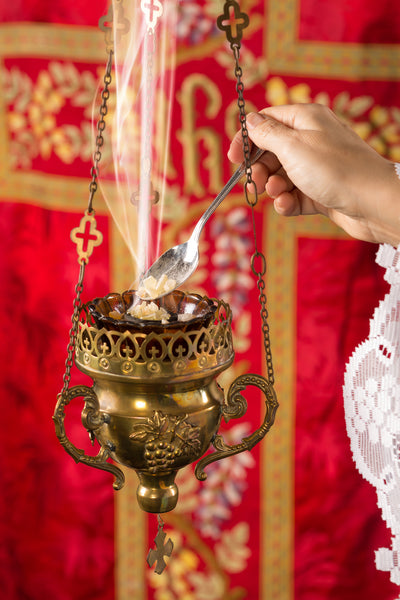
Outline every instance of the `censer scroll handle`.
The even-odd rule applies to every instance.
[[[99,410],[99,405],[97,397],[94,391],[90,387],[79,385],[66,390],[59,394],[53,418],[55,424],[56,434],[61,444],[69,455],[70,454],[77,464],[80,462],[92,467],[111,472],[116,478],[113,484],[114,489],[118,490],[122,488],[125,482],[125,477],[121,469],[107,461],[110,455],[107,448],[101,447],[99,453],[95,456],[86,455],[84,450],[76,448],[66,435],[64,424],[65,416],[65,408],[74,398],[83,397],[85,404],[82,414],[82,421],[87,430],[92,441],[94,440],[94,431],[104,423],[106,418]]]
[[[220,459],[240,453],[246,450],[251,450],[258,442],[262,440],[274,423],[275,415],[278,405],[276,395],[273,387],[264,377],[254,374],[246,374],[238,377],[234,380],[229,389],[222,411],[225,421],[229,421],[232,418],[240,418],[247,412],[247,404],[246,400],[241,393],[249,384],[258,387],[264,394],[266,411],[263,423],[260,427],[249,436],[243,439],[241,443],[231,446],[225,443],[222,435],[216,435],[213,442],[213,445],[216,451],[203,457],[197,464],[195,468],[195,474],[198,480],[206,480],[207,474],[203,471],[207,465]]]

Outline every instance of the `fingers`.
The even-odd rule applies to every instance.
[[[324,129],[333,123],[338,124],[339,120],[330,108],[324,105],[314,103],[308,104],[303,102],[302,104],[282,105],[267,107],[260,111],[260,114],[266,118],[271,118],[286,126],[287,128],[297,130],[319,130]]]
[[[260,162],[258,162],[252,165],[252,179],[256,187],[258,195],[264,192],[266,187],[266,183],[269,177],[269,170],[267,166]],[[250,193],[252,193],[254,190],[251,189],[252,186],[248,187]]]
[[[291,192],[285,191],[278,195],[274,200],[274,208],[279,215],[289,217],[303,215],[313,215],[320,214],[327,215],[327,209],[318,203],[313,202],[311,199],[305,196],[295,187]]]
[[[326,209],[321,205],[313,201],[294,186],[282,170],[280,174],[272,175],[269,179],[266,186],[266,191],[270,197],[274,199],[274,207],[277,213],[283,216],[291,216],[321,214],[327,214]]]
[[[276,173],[281,168],[281,163],[274,148],[281,152],[284,142],[281,135],[285,135],[286,125],[278,122],[271,118],[258,113],[250,113],[247,117],[247,126],[251,143],[255,143],[258,147],[266,150],[265,154],[253,166],[253,178],[259,192],[263,190],[270,174]],[[235,134],[228,151],[228,158],[231,162],[238,163],[244,160],[242,131],[240,130]],[[292,132],[288,129],[289,134],[286,137]]]
[[[298,105],[274,106],[268,107],[257,113],[252,112],[247,115],[246,122],[250,139],[253,143],[279,157],[286,157],[290,150],[290,144],[295,143],[297,138],[294,132],[322,130],[333,126],[336,128],[339,122],[336,116],[328,107],[316,104],[296,104]],[[239,162],[243,160],[242,143],[242,136],[240,130],[233,138],[227,157],[233,162]]]
[[[241,163],[244,159],[243,146],[243,140],[241,131],[238,131],[233,138],[231,142],[229,150],[227,155],[229,160],[235,164]]]
[[[230,147],[227,154],[229,160],[236,164],[240,163],[244,160],[243,143],[243,139],[241,130],[239,130],[232,139]],[[266,151],[257,162],[262,163],[266,166],[271,173],[277,171],[282,166],[276,155],[260,144],[258,147],[265,149]],[[249,118],[252,114],[257,116],[257,113],[249,113]],[[250,146],[253,143],[250,139]]]
[[[293,137],[293,130],[285,124],[265,114],[257,113],[250,113],[247,118],[247,126],[251,140],[258,147],[269,151],[277,156],[281,156],[285,149],[291,141]]]
[[[277,174],[271,176],[266,183],[265,189],[267,193],[270,197],[274,199],[285,192],[291,192],[294,188],[293,184],[287,177],[285,173],[282,170],[281,173]]]
[[[267,151],[253,167],[252,174],[258,194],[265,189],[270,196],[275,199],[282,196],[282,209],[285,214],[313,214],[317,211],[310,198],[320,198],[322,182],[314,181],[305,165],[315,164],[319,167],[320,161],[321,127],[335,119],[334,114],[325,107],[316,105],[293,105],[289,106],[270,107],[258,113],[248,113],[247,118],[247,129],[251,143]],[[240,130],[233,138],[228,154],[229,159],[234,162],[243,161],[243,147],[242,134]],[[303,190],[293,195],[301,202],[300,207],[292,204],[290,194],[295,190]]]
[[[277,172],[281,169],[281,164],[276,156],[269,152],[265,152],[259,160],[252,165],[252,177],[257,189],[257,193],[260,193],[264,192],[266,183],[270,175]],[[237,164],[244,160],[243,145],[243,140],[241,131],[238,131],[232,140],[228,153],[228,159],[232,162]]]
[[[296,193],[288,192],[283,192],[274,199],[274,206],[275,210],[279,215],[288,217],[293,216],[297,216],[301,214],[301,205],[299,201]]]
[[[257,192],[260,193],[264,192],[267,184],[273,174],[277,173],[286,179],[289,187],[287,188],[293,187],[289,179],[284,172],[279,161],[274,154],[266,153],[260,160],[253,164],[252,169],[252,178],[257,188]]]
[[[281,146],[278,142],[282,142],[282,134],[286,129],[290,130],[283,124],[270,117],[264,115],[260,113],[250,113],[247,117],[247,127],[251,141],[255,143],[258,147],[276,154],[274,147],[276,146],[279,150]],[[242,133],[240,129],[235,135],[228,151],[228,157],[232,162],[237,163],[243,161],[243,142]]]
[[[278,175],[272,175],[268,181],[265,188],[267,193],[274,201],[274,207],[277,213],[283,216],[297,216],[302,214],[302,203],[298,191],[283,173]]]

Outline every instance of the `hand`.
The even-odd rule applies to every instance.
[[[250,113],[247,118],[249,136],[253,143],[267,151],[253,167],[253,178],[259,194],[265,190],[274,201],[275,211],[285,216],[321,214],[326,215],[353,237],[372,242],[384,242],[396,245],[400,243],[400,181],[396,174],[393,163],[379,155],[326,107],[314,104],[268,107],[259,113]],[[237,163],[243,161],[243,153],[241,132],[237,132],[227,155],[231,161]]]

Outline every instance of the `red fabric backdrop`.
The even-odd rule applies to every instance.
[[[376,247],[349,239],[322,219],[283,220],[275,216],[267,199],[260,199],[256,224],[268,259],[268,290],[273,348],[280,408],[270,438],[252,452],[213,468],[206,484],[195,483],[190,470],[181,475],[179,508],[165,518],[169,534],[175,541],[175,552],[162,579],[152,575],[143,562],[155,533],[155,520],[137,516],[132,503],[126,508],[112,490],[110,475],[75,464],[57,442],[51,417],[62,382],[74,292],[79,267],[69,233],[78,224],[86,205],[90,166],[90,105],[105,66],[104,43],[95,26],[106,10],[102,3],[56,1],[51,3],[27,1],[0,6],[0,40],[2,95],[0,102],[0,280],[3,309],[1,344],[0,499],[1,597],[10,600],[122,600],[126,598],[164,600],[238,599],[261,600],[394,600],[398,593],[386,574],[375,571],[373,551],[390,536],[380,518],[373,489],[359,476],[351,459],[345,428],[341,388],[345,363],[353,348],[366,336],[371,312],[386,289],[374,260]],[[400,160],[400,12],[395,2],[317,2],[313,0],[270,0],[265,4],[250,1],[242,5],[252,17],[241,48],[247,104],[254,107],[297,101],[318,101],[329,105],[379,151],[396,160]],[[237,124],[232,58],[214,23],[223,6],[187,0],[182,7],[172,147],[172,166],[164,247],[187,235],[194,220],[230,173],[225,153]],[[199,268],[191,287],[227,299],[235,309],[234,332],[236,355],[234,373],[262,372],[264,365],[256,290],[248,265],[252,250],[251,227],[240,188],[221,207],[205,232]],[[105,240],[91,258],[85,280],[84,300],[108,293],[111,286],[130,283],[113,223],[99,197],[96,218]],[[253,396],[243,424],[234,424],[226,435],[241,438],[259,424],[259,399]],[[78,447],[89,447],[75,407],[69,407],[68,432]],[[131,533],[130,522],[141,522],[141,537]],[[74,371],[73,383],[87,381]]]

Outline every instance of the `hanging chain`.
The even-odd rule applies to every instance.
[[[70,383],[71,375],[71,371],[73,364],[73,357],[75,346],[75,341],[77,333],[79,313],[81,306],[81,294],[83,290],[83,281],[86,263],[82,263],[80,269],[79,277],[77,285],[75,287],[75,297],[73,303],[73,313],[71,318],[72,326],[69,332],[69,342],[67,348],[67,358],[65,362],[65,372],[63,378],[63,387],[61,393],[61,395],[66,393]]]
[[[111,73],[113,53],[114,52],[110,51],[107,63],[106,70],[104,77],[104,87],[101,94],[101,103],[99,111],[100,115],[97,125],[96,147],[93,157],[93,164],[90,173],[92,178],[89,187],[89,198],[87,211],[90,215],[93,211],[92,203],[95,192],[96,193],[98,186],[97,180],[99,175],[98,166],[102,156],[101,151],[104,141],[103,135],[106,125],[105,118],[107,114],[108,110],[107,104],[110,94],[109,88],[112,80]]]
[[[243,145],[246,180],[244,184],[244,190],[246,201],[251,210],[255,250],[251,258],[251,269],[257,280],[257,286],[259,294],[258,298],[261,308],[260,314],[261,318],[263,338],[267,368],[268,380],[273,386],[274,382],[274,374],[269,331],[266,289],[264,278],[267,269],[265,256],[258,248],[255,214],[255,207],[258,201],[257,189],[252,177],[252,169],[250,155],[250,143],[246,120],[244,93],[244,85],[242,79],[243,72],[239,62],[240,54],[240,42],[242,35],[242,30],[250,23],[246,13],[241,12],[238,3],[234,0],[226,0],[224,7],[224,12],[217,20],[218,27],[225,31],[228,40],[234,57],[235,63],[234,73],[236,81],[237,100]],[[254,193],[252,198],[249,194],[249,189]]]
[[[80,267],[78,282],[75,287],[75,296],[73,302],[73,311],[71,319],[72,325],[69,332],[69,342],[67,348],[67,357],[65,363],[65,372],[63,378],[63,387],[60,395],[66,394],[70,383],[74,352],[79,320],[79,315],[81,308],[81,297],[86,266],[94,245],[98,245],[102,240],[102,235],[96,229],[96,222],[94,218],[93,199],[98,187],[98,181],[99,171],[98,166],[102,156],[101,150],[104,143],[103,133],[106,125],[105,118],[108,111],[107,103],[109,98],[109,88],[112,80],[111,73],[113,52],[110,49],[104,79],[104,87],[101,94],[100,116],[97,125],[96,145],[93,157],[93,164],[90,171],[91,179],[89,186],[89,197],[87,209],[79,227],[72,230],[71,234],[71,238],[77,243]],[[89,222],[90,228],[88,234],[87,247],[85,252],[83,249],[83,244],[87,222]],[[92,237],[97,238],[97,242],[89,238],[89,233]]]

